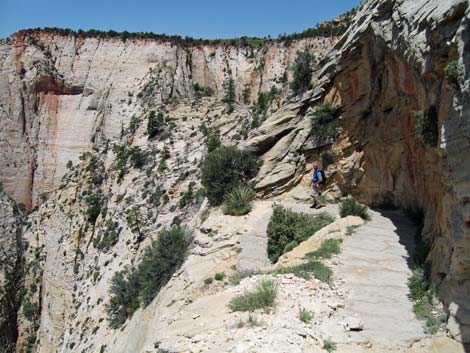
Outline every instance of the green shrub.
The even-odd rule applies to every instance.
[[[219,205],[223,202],[225,194],[229,192],[236,186],[247,183],[249,179],[253,178],[259,170],[260,164],[257,157],[253,155],[249,152],[240,150],[233,146],[228,147],[221,146],[208,154],[202,162],[201,169],[201,182],[205,189],[209,202],[213,205]]]
[[[367,206],[359,204],[354,198],[350,197],[346,198],[346,199],[342,200],[339,209],[340,207],[340,216],[343,217],[350,216],[348,215],[358,216],[365,220],[370,220],[370,217]]]
[[[328,142],[338,137],[339,129],[339,122],[336,110],[333,107],[330,103],[326,103],[317,108],[310,116],[311,122],[311,136],[312,136],[320,141]]]
[[[232,113],[234,110],[234,105],[236,96],[235,89],[235,83],[233,79],[234,78],[230,78],[226,84],[225,87],[225,95],[223,100],[227,105],[227,107],[228,113]]]
[[[325,169],[330,165],[334,164],[334,159],[332,155],[330,153],[326,152],[322,154],[320,159],[321,161],[322,168]]]
[[[268,239],[268,249],[267,247],[268,257],[275,263],[280,256],[291,248],[294,240],[298,244],[307,239],[320,229],[334,221],[334,217],[325,212],[317,215],[311,215],[294,212],[279,205],[274,205],[273,209],[273,213],[269,222],[267,231]]]
[[[446,64],[445,68],[444,69],[446,78],[451,84],[458,85],[458,78],[459,74],[458,65],[458,60],[454,60]]]
[[[311,83],[313,68],[315,61],[315,56],[307,49],[298,52],[292,67],[293,71],[293,80],[291,84],[291,88],[295,93],[299,93],[303,91],[307,90],[311,87]]]
[[[211,87],[206,87],[200,86],[198,83],[194,83],[196,84],[193,84],[193,88],[196,99],[197,98],[212,96],[214,93],[214,92]]]
[[[128,131],[132,134],[134,134],[138,128],[140,124],[140,122],[139,118],[134,115],[133,115],[129,123]]]
[[[183,193],[178,203],[179,208],[183,208],[187,206],[192,204],[194,202],[196,194],[194,191],[195,182],[191,181],[188,186],[188,187],[187,191]]]
[[[147,130],[148,138],[151,139],[155,137],[162,129],[164,122],[164,116],[162,112],[159,112],[158,115],[154,111],[150,111],[149,116],[148,114]]]
[[[214,279],[211,277],[209,277],[205,279],[204,282],[207,286],[208,285],[212,284]]]
[[[118,223],[111,220],[106,221],[106,227],[102,234],[93,239],[93,246],[100,250],[106,252],[110,250],[118,241],[121,230]]]
[[[172,276],[180,267],[184,261],[187,248],[189,244],[185,230],[179,226],[175,226],[170,229],[165,229],[160,232],[157,239],[147,248],[145,249],[142,261],[136,268],[127,268],[123,271],[116,273],[113,278],[110,289],[110,300],[106,307],[109,323],[112,328],[116,328],[122,325],[134,312],[141,305],[145,307],[153,300],[163,286],[169,281]]]
[[[162,287],[168,282],[175,271],[180,268],[184,261],[188,244],[184,229],[179,226],[175,226],[168,230],[166,229],[161,231],[158,237],[145,251],[142,260],[137,269],[138,273],[140,292],[143,304],[148,305],[154,298]]]
[[[252,208],[251,206],[251,202],[254,196],[254,194],[251,188],[244,186],[237,186],[232,189],[232,191],[225,196],[224,201],[224,214],[232,215],[237,216],[244,215],[250,212]]]
[[[298,316],[300,321],[304,322],[305,323],[309,323],[313,318],[313,313],[310,311],[304,308],[299,308],[299,314]]]
[[[92,224],[95,224],[96,220],[100,214],[104,205],[105,200],[103,196],[98,192],[97,193],[86,195],[85,200],[87,207],[85,211],[85,215],[87,216],[87,220]]]
[[[111,328],[118,328],[125,322],[127,318],[132,316],[135,311],[139,308],[139,286],[137,274],[135,270],[130,268],[124,270],[116,273],[112,278],[109,292],[110,298],[109,303],[105,306],[108,317],[109,324]]]
[[[434,147],[438,145],[439,132],[438,119],[437,112],[436,114],[435,109],[431,109],[427,114],[421,111],[415,114],[416,121],[415,130],[416,134],[420,137],[425,144]]]
[[[329,282],[332,275],[332,272],[329,267],[318,261],[310,261],[300,265],[283,268],[275,272],[278,274],[285,274],[289,273],[293,274],[298,277],[306,279],[309,279],[312,274],[317,279],[323,282]]]
[[[256,288],[254,291],[250,291],[235,297],[231,300],[229,304],[229,308],[233,311],[254,311],[259,309],[263,309],[267,312],[274,307],[277,295],[278,289],[278,285],[272,280],[263,280],[258,283]]]
[[[419,320],[425,321],[426,327],[426,331],[431,334],[437,333],[439,325],[433,313],[433,306],[434,290],[430,287],[429,280],[426,278],[425,271],[419,267],[414,269],[412,275],[409,279],[408,284],[410,292],[410,296],[413,301],[413,309],[416,316]]]
[[[209,131],[206,138],[205,143],[207,147],[208,153],[209,153],[221,146],[221,143],[218,131],[209,130]]]
[[[225,273],[221,272],[223,273],[216,273],[214,277],[214,279],[218,281],[222,281],[225,277]]]
[[[38,304],[36,303],[32,303],[28,300],[23,303],[23,314],[27,320],[32,321],[36,320],[39,317],[40,313],[40,308]]]
[[[336,351],[337,347],[336,343],[330,339],[328,338],[329,339],[325,339],[323,343],[323,347],[322,348],[326,350],[326,351],[330,353],[334,351]]]
[[[329,259],[331,258],[333,254],[338,254],[342,251],[341,250],[340,244],[342,243],[342,239],[328,239],[324,241],[323,241],[319,249],[315,251],[306,254],[307,259],[308,258],[319,259]]]
[[[129,149],[128,153],[129,161],[130,159],[130,164],[135,168],[140,169],[144,166],[147,161],[147,154],[138,146],[134,146]]]

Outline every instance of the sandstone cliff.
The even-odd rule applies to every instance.
[[[369,1],[359,12],[352,27],[324,60],[324,66],[318,73],[313,91],[291,106],[286,106],[270,117],[248,143],[248,147],[261,152],[268,150],[262,172],[258,177],[258,188],[266,194],[278,193],[295,180],[300,180],[305,170],[305,159],[313,159],[325,151],[332,154],[336,161],[328,169],[339,189],[329,189],[334,194],[352,194],[368,204],[381,206],[392,205],[424,211],[424,227],[422,235],[432,249],[428,259],[439,294],[450,310],[449,329],[458,339],[469,340],[469,312],[468,302],[470,231],[468,200],[469,160],[469,142],[468,93],[470,82],[468,76],[469,14],[467,1],[451,1],[445,2]],[[310,127],[308,119],[302,111],[313,110],[323,102],[330,102],[341,109],[342,134],[335,144],[322,144],[308,139]],[[417,132],[418,119],[423,115],[435,120],[438,139],[434,145],[424,142]],[[458,78],[453,82],[445,73],[445,67],[452,62],[458,62]]]
[[[18,334],[17,325],[17,314],[21,301],[20,293],[22,281],[22,246],[21,215],[14,202],[6,196],[4,192],[0,190],[0,345],[2,351],[9,352],[14,350]]]

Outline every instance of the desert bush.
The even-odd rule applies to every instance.
[[[182,194],[180,199],[178,203],[179,208],[183,208],[187,206],[192,204],[194,202],[196,194],[194,191],[195,182],[191,181],[188,186],[188,187],[187,191]]]
[[[218,281],[222,281],[225,277],[225,273],[221,272],[222,273],[216,273],[214,277],[214,279]]]
[[[229,308],[233,311],[254,311],[259,309],[263,309],[267,312],[274,307],[276,298],[277,297],[278,287],[277,283],[272,280],[261,280],[257,285],[254,291],[250,291],[242,294],[233,298],[232,299],[229,304]]]
[[[209,201],[212,205],[219,205],[223,202],[225,194],[229,192],[236,186],[247,183],[249,179],[253,178],[259,170],[260,164],[258,158],[249,152],[240,150],[233,146],[228,147],[221,146],[208,154],[202,162],[201,169],[201,182],[206,191],[206,195]]]
[[[221,146],[221,140],[220,142],[219,132],[211,129],[209,129],[206,136],[205,143],[206,144],[208,153],[209,153]]]
[[[337,347],[336,343],[330,339],[328,338],[324,340],[323,345],[323,349],[330,353],[336,351]]]
[[[124,270],[116,273],[112,278],[109,292],[110,298],[109,303],[105,306],[108,317],[109,324],[111,328],[118,328],[125,322],[127,318],[132,316],[134,312],[140,307],[139,298],[139,286],[137,274],[133,268],[127,268]]]
[[[28,300],[23,303],[23,314],[27,320],[32,321],[36,320],[38,317],[40,313],[40,308],[38,304],[37,303],[33,303]]]
[[[123,271],[116,273],[111,280],[110,295],[110,300],[106,307],[109,323],[112,328],[120,327],[141,305],[145,307],[153,300],[160,290],[170,279],[176,270],[178,270],[184,261],[186,252],[189,244],[186,231],[179,226],[175,226],[169,229],[165,229],[160,232],[157,239],[145,250],[141,263],[136,268],[127,268]]]
[[[162,287],[168,282],[175,271],[181,266],[184,261],[188,244],[185,231],[181,226],[176,226],[169,229],[165,229],[160,232],[158,237],[145,251],[142,260],[137,269],[139,281],[140,293],[142,299],[143,305],[148,305],[154,298]]]
[[[131,165],[135,168],[140,169],[144,166],[147,161],[147,153],[142,150],[139,146],[134,146],[129,149],[128,154],[129,160]]]
[[[133,114],[129,123],[128,131],[132,134],[134,134],[138,128],[140,124],[140,121],[138,117],[134,115]]]
[[[235,83],[233,79],[234,78],[230,78],[226,84],[225,87],[225,95],[223,100],[227,105],[227,107],[228,113],[232,113],[234,110],[234,105],[236,96],[235,89]]]
[[[194,85],[193,83],[193,88],[196,99],[197,98],[212,96],[214,93],[213,89],[209,87],[205,87],[201,86],[197,83],[195,83]]]
[[[250,212],[252,208],[251,206],[251,202],[254,196],[254,194],[251,188],[244,186],[237,186],[232,189],[232,191],[225,196],[224,201],[224,214],[232,215],[237,216],[244,215]]]
[[[325,169],[329,166],[333,164],[334,164],[334,158],[330,153],[326,152],[322,154],[320,158],[321,162],[322,168]]]
[[[334,217],[325,212],[317,215],[311,215],[294,212],[279,205],[274,205],[273,209],[273,213],[269,222],[267,231],[268,239],[268,246],[267,250],[269,259],[274,262],[283,254],[307,239],[320,229],[334,221]]]
[[[458,60],[453,60],[446,64],[445,69],[444,67],[445,75],[446,79],[451,83],[455,85],[458,85],[458,78],[459,74],[458,69]]]
[[[149,116],[148,114],[147,130],[148,138],[151,139],[155,137],[162,129],[162,127],[164,123],[164,116],[162,112],[159,112],[158,115],[154,111],[150,111]]]
[[[333,254],[338,254],[342,251],[341,250],[340,244],[342,243],[342,239],[338,238],[340,239],[328,239],[322,242],[322,243],[319,249],[315,251],[306,254],[307,259],[308,258],[319,259],[329,259],[331,258]]]
[[[209,277],[205,279],[204,282],[207,286],[208,285],[212,284],[214,279],[211,277]]]
[[[305,323],[309,323],[313,318],[313,313],[310,311],[304,308],[299,308],[299,315],[298,313],[299,320]]]
[[[329,282],[332,275],[331,269],[322,263],[318,261],[309,261],[309,262],[295,266],[287,267],[281,269],[275,272],[278,274],[285,274],[290,273],[296,276],[301,278],[308,279],[313,275],[317,279],[323,282]]]
[[[95,192],[97,193],[87,195],[85,198],[85,202],[87,206],[86,211],[85,209],[85,214],[87,217],[87,219],[91,224],[95,224],[96,220],[100,214],[104,206],[105,199],[104,198],[101,194],[100,192]]]
[[[367,206],[361,204],[357,202],[354,198],[350,197],[347,198],[342,200],[339,207],[340,211],[340,216],[343,217],[350,216],[348,215],[358,216],[365,220],[370,220],[370,217]]]
[[[292,67],[293,73],[293,80],[291,84],[291,88],[296,94],[309,89],[311,85],[312,74],[315,61],[315,56],[307,49],[298,52]]]
[[[425,144],[434,147],[438,146],[439,131],[438,122],[438,118],[437,114],[433,108],[427,113],[420,111],[415,114],[416,121],[415,130],[416,134],[420,137]]]
[[[311,136],[321,141],[330,141],[337,138],[338,134],[339,126],[339,122],[337,112],[330,103],[326,103],[317,108],[310,116],[311,122]]]
[[[106,221],[106,227],[102,233],[102,234],[93,239],[93,246],[100,250],[106,252],[110,250],[118,241],[121,230],[118,223],[111,220]]]

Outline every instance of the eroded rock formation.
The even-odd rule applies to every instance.
[[[291,108],[273,115],[248,143],[249,147],[260,150],[260,146],[270,145],[271,149],[264,157],[267,163],[259,175],[257,187],[264,193],[276,194],[303,173],[305,166],[299,159],[311,159],[326,151],[334,155],[336,162],[327,169],[336,186],[337,195],[350,194],[371,205],[390,206],[424,210],[424,223],[423,236],[431,248],[429,259],[432,269],[432,277],[438,289],[438,293],[449,309],[449,329],[456,338],[469,341],[470,310],[468,296],[470,289],[470,264],[468,254],[470,250],[469,167],[470,148],[469,89],[469,10],[467,1],[369,1],[359,12],[351,29],[327,56],[315,80],[316,86],[308,99],[303,98],[305,115]],[[335,144],[323,146],[307,138],[310,128],[308,113],[324,102],[330,102],[341,109],[342,134]],[[416,130],[421,116],[436,123],[436,142],[425,142]],[[445,67],[453,62],[458,64],[458,78],[453,80],[445,72]]]
[[[220,100],[224,97],[226,84],[231,76],[234,80],[237,101],[255,102],[260,92],[268,92],[272,86],[282,87],[284,78],[290,75],[289,66],[299,49],[310,47],[320,57],[335,43],[336,38],[312,38],[296,41],[290,44],[274,43],[261,47],[236,47],[223,44],[187,47],[181,47],[167,42],[139,39],[129,40],[64,36],[49,32],[20,32],[0,43],[0,117],[2,124],[0,131],[2,149],[0,178],[7,192],[18,202],[23,203],[29,208],[37,206],[41,201],[41,196],[57,189],[68,161],[76,162],[80,153],[90,150],[104,139],[113,139],[119,137],[123,126],[127,126],[132,116],[161,103],[195,96],[194,84],[212,89],[216,98]]]

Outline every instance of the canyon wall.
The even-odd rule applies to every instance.
[[[123,127],[128,125],[132,115],[142,116],[148,107],[195,96],[193,84],[212,89],[216,98],[222,100],[229,78],[234,78],[237,101],[255,102],[260,92],[268,92],[273,85],[280,89],[291,75],[289,68],[298,51],[309,46],[317,56],[322,56],[335,44],[336,38],[308,38],[288,44],[274,42],[261,47],[239,47],[222,44],[184,47],[154,40],[135,39],[124,41],[114,38],[84,38],[71,35],[64,36],[51,32],[20,32],[5,40],[0,41],[0,121],[1,165],[0,180],[8,194],[28,208],[37,206],[44,196],[57,188],[69,160],[76,162],[80,154],[90,150],[104,140],[119,138]]]
[[[305,171],[305,163],[326,154],[333,156],[335,162],[326,168],[332,184],[325,194],[330,198],[351,194],[363,202],[380,207],[400,207],[415,214],[423,212],[424,224],[421,236],[431,249],[427,260],[433,282],[450,315],[448,325],[453,336],[464,341],[470,341],[470,308],[468,298],[470,291],[470,233],[469,182],[470,178],[469,51],[470,40],[468,1],[368,1],[358,13],[351,28],[324,60],[314,79],[314,88],[270,117],[247,143],[247,147],[264,155],[265,163],[257,179],[257,188],[263,195],[279,194],[301,179]],[[315,137],[315,131],[310,132],[310,115],[323,103],[330,103],[339,110],[341,132],[338,141],[325,141]],[[424,119],[435,138],[425,139],[420,131]],[[453,64],[456,69],[453,73],[449,72]]]

